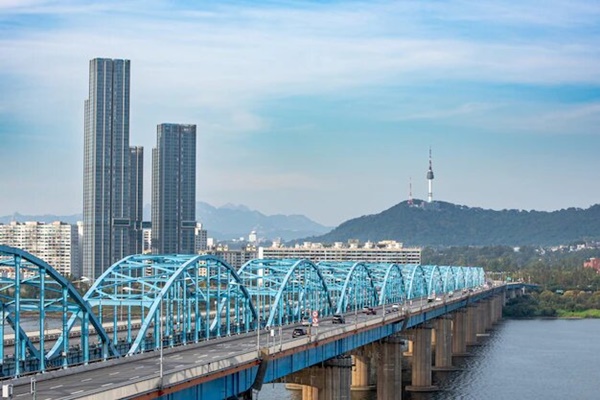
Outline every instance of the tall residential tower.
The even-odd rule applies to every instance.
[[[131,227],[135,224],[132,212],[131,171],[131,151],[129,147],[130,75],[130,60],[96,58],[90,61],[89,78],[89,97],[85,102],[84,133],[83,230],[83,275],[94,280],[115,262],[132,253],[132,242]]]
[[[196,223],[195,219],[196,177],[196,125],[178,124],[160,124],[157,128],[157,146],[152,151],[152,253],[159,254],[177,253],[186,254],[193,254],[195,250],[195,233]]]

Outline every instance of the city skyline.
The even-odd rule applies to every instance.
[[[0,179],[16,189],[0,199],[0,214],[72,214],[82,212],[83,100],[87,92],[88,60],[98,57],[131,59],[131,143],[152,148],[156,124],[164,122],[197,123],[197,200],[213,204],[240,203],[268,214],[303,214],[329,227],[359,215],[377,213],[408,198],[410,179],[414,198],[427,199],[428,149],[432,147],[435,176],[432,199],[492,209],[511,208],[545,210],[588,206],[600,202],[600,188],[595,184],[600,168],[600,98],[599,5],[592,1],[532,1],[525,4],[451,2],[425,4],[414,2],[234,2],[201,4],[156,2],[145,4],[127,1],[118,4],[32,1],[0,4],[0,92],[11,94],[0,99],[0,155],[5,163]],[[145,168],[144,204],[150,203],[150,168]],[[151,166],[148,151],[144,163]]]

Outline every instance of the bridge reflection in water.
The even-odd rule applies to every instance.
[[[401,341],[412,338],[414,354],[431,352],[431,329],[437,332],[436,361],[440,368],[451,365],[450,350],[466,351],[465,345],[476,340],[476,334],[499,318],[506,286],[485,287],[482,268],[359,263],[315,263],[305,260],[252,260],[237,271],[216,257],[195,255],[136,255],[125,258],[112,266],[81,297],[74,286],[41,260],[21,250],[0,246],[0,263],[15,270],[0,281],[4,319],[14,330],[14,355],[4,354],[4,343],[0,344],[0,351],[3,361],[2,374],[20,390],[20,384],[31,379],[24,374],[47,372],[34,375],[38,392],[47,384],[45,397],[56,398],[66,395],[84,397],[96,392],[116,398],[139,395],[211,399],[242,395],[247,396],[252,386],[258,390],[263,382],[288,378],[303,383],[316,374],[298,371],[327,361],[326,371],[348,370],[336,380],[343,381],[352,368],[359,369],[365,345],[383,346],[383,369],[396,373]],[[61,335],[51,347],[44,344],[44,319],[58,314],[62,317]],[[413,385],[418,390],[426,389],[431,384],[430,363],[413,372]],[[20,328],[21,315],[37,315],[39,321],[38,344],[30,338],[36,335]],[[313,325],[307,335],[292,340],[290,331],[304,322]],[[81,382],[86,372],[96,376],[102,367],[105,384]],[[332,376],[310,387],[321,391],[320,399],[328,397],[325,381],[336,381]],[[158,349],[165,349],[158,374],[147,374],[159,358]],[[117,370],[132,371],[132,364],[147,369],[127,378]],[[333,314],[345,315],[345,324],[331,324]],[[63,390],[51,389],[53,379],[60,379]],[[449,352],[439,351],[440,343],[446,341]],[[75,339],[69,336],[74,330],[82,333]],[[353,362],[345,358],[356,351]],[[139,321],[139,329],[135,330],[134,321]]]

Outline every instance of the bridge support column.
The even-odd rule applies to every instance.
[[[467,355],[466,342],[466,311],[462,309],[457,311],[453,314],[452,329],[452,354],[456,356],[462,356]]]
[[[476,323],[477,317],[477,310],[476,306],[472,305],[467,307],[466,316],[466,345],[477,345],[477,335],[476,337],[477,331]]]
[[[431,331],[431,327],[425,324],[414,329],[413,357],[412,358],[412,384],[406,387],[406,390],[411,391],[433,391],[438,389],[437,386],[432,386],[432,372]]]
[[[401,400],[402,396],[402,339],[396,336],[392,336],[385,339],[376,345],[378,357],[377,370],[377,400]]]
[[[335,358],[325,361],[322,365],[310,367],[290,375],[287,379],[291,382],[302,385],[302,400],[351,400],[350,394],[352,361],[351,357],[342,357],[340,358]]]
[[[434,321],[434,326],[437,340],[435,350],[435,365],[434,370],[453,370],[452,361],[452,320],[448,317],[440,317]]]
[[[479,302],[478,308],[479,314],[478,329],[477,333],[482,334],[486,333],[487,327],[488,311],[487,300],[483,300]]]
[[[501,294],[495,298],[496,302],[495,303],[495,321],[497,322],[501,321],[502,317],[502,311],[505,299],[504,298],[505,293]]]
[[[370,357],[363,351],[357,353],[353,353],[352,356],[353,366],[351,374],[351,389],[355,391],[367,390],[371,390],[374,388],[369,385],[369,377]]]

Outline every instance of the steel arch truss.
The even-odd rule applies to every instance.
[[[405,302],[407,297],[406,292],[406,287],[402,272],[402,266],[397,264],[379,263],[375,263],[373,264],[368,264],[371,274],[374,278],[375,285],[378,295],[379,300],[378,304],[382,305],[394,303],[401,303]]]
[[[406,264],[408,265],[403,265],[402,270],[406,287],[405,292],[406,290],[407,299],[413,299],[421,297],[424,297],[428,295],[428,283],[426,278],[426,274],[421,265],[416,265]]]
[[[238,272],[252,298],[260,316],[260,324],[254,324],[258,327],[280,325],[299,322],[303,319],[311,320],[313,316],[331,315],[333,308],[333,303],[325,280],[319,268],[309,260],[285,259],[272,260],[264,259],[255,259],[242,266]]]
[[[161,347],[168,347],[214,337],[247,331],[255,313],[248,294],[234,269],[218,258],[211,256],[187,255],[134,255],[119,261],[103,273],[84,296],[100,320],[112,330],[112,341],[117,344],[121,352],[129,355]]]
[[[427,296],[434,296],[439,295],[445,293],[443,280],[442,273],[438,266],[432,265],[426,265],[422,267],[424,271],[427,283]]]
[[[352,310],[356,311],[360,308],[365,307],[375,307],[379,302],[379,298],[376,286],[376,277],[372,274],[368,264],[357,262],[320,262],[318,266],[327,278],[329,289],[335,299],[335,313],[340,314]]]
[[[44,261],[22,250],[0,245],[0,268],[3,272],[0,278],[0,293],[2,321],[0,328],[0,359],[2,363],[2,374],[19,375],[24,372],[35,371],[44,371],[48,368],[69,365],[72,359],[79,360],[79,355],[88,351],[88,329],[93,329],[97,332],[100,342],[111,355],[118,355],[117,349],[110,343],[109,337],[87,303],[69,281]],[[60,335],[66,337],[57,348],[58,356],[52,360],[45,340],[48,335]],[[80,343],[72,346],[69,340],[68,319],[73,319],[73,325],[78,325]],[[5,349],[5,340],[11,336],[14,341],[14,355],[6,358]],[[49,329],[46,321],[50,318],[61,321],[59,329]],[[10,327],[5,331],[5,321]],[[22,326],[27,323],[27,332]]]

